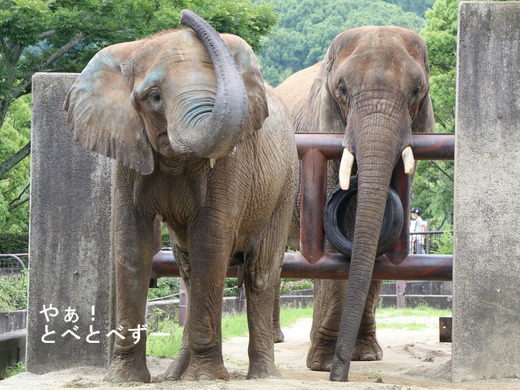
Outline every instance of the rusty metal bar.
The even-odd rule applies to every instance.
[[[327,169],[327,158],[317,149],[309,149],[302,157],[301,182],[301,204],[300,202],[301,215],[300,232],[301,252],[306,259],[311,263],[316,263],[325,251],[325,234],[323,226],[323,212],[326,199]]]
[[[343,134],[308,133],[310,134],[296,134],[296,140],[299,156],[302,160],[301,231],[302,253],[286,253],[282,270],[282,278],[303,278],[344,279],[348,278],[349,262],[343,255],[334,253],[325,253],[325,235],[323,229],[323,208],[326,197],[326,183],[327,159],[341,159]],[[397,244],[391,251],[376,260],[373,277],[377,279],[416,280],[452,280],[453,255],[409,255],[409,224],[405,223]],[[413,136],[414,145],[413,150],[416,160],[454,160],[455,138],[453,134],[422,134]],[[392,178],[392,186],[398,193],[402,201],[405,221],[409,221],[409,204],[410,180],[405,174],[400,160]],[[171,251],[160,251],[154,256],[153,273],[155,277],[179,276],[179,270]],[[227,277],[237,277],[236,267],[229,267]]]
[[[455,136],[452,134],[430,133],[428,134],[417,134],[413,135],[413,152],[416,160],[453,160],[455,151]],[[340,159],[343,149],[342,142],[344,134],[328,133],[298,133],[295,134],[298,151],[300,159],[311,149],[317,150],[321,153],[328,159]]]
[[[384,255],[377,259],[374,268],[373,278],[383,280],[424,280],[447,281],[452,280],[452,273],[453,257],[449,255],[409,255],[400,264],[395,264]],[[286,253],[282,270],[282,278],[348,279],[350,265],[349,261],[343,255],[335,253],[326,253],[314,264],[309,263],[300,253]],[[171,251],[167,250],[162,250],[154,256],[153,271],[158,277],[164,277],[179,276],[179,270]],[[237,267],[228,267],[227,277],[237,277]]]
[[[408,222],[410,218],[409,215],[409,202],[411,187],[411,181],[409,176],[405,175],[402,160],[400,160],[394,170],[391,182],[391,185],[400,197],[403,210],[403,219],[404,221],[401,233],[397,242],[391,250],[387,253],[387,257],[391,259],[394,264],[398,264],[404,260],[409,255],[410,241],[409,234],[410,226]]]

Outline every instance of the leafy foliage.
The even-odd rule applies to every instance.
[[[28,159],[24,159],[12,169],[2,176],[0,182],[0,232],[13,233],[20,233],[28,231],[28,214],[29,210],[28,203],[29,193],[28,189],[30,172]],[[0,161],[3,160],[3,156],[8,156],[14,154],[29,142],[30,136],[30,127],[31,107],[30,94],[17,99],[9,108],[9,112],[3,125],[0,129]],[[0,248],[5,243],[0,238]],[[15,253],[13,252],[5,252],[0,249],[0,253]]]
[[[27,292],[28,274],[27,270],[23,270],[21,276],[16,275],[0,276],[0,311],[27,310]]]
[[[270,84],[277,85],[290,75],[321,60],[325,54],[330,44],[336,35],[346,29],[366,25],[396,25],[406,27],[418,32],[424,25],[424,21],[417,15],[410,12],[405,12],[398,6],[379,0],[269,0],[275,7],[281,16],[280,23],[271,36],[263,41],[263,48],[259,55],[264,71],[264,76]]]
[[[426,26],[420,33],[428,46],[430,69],[430,91],[436,122],[436,132],[455,133],[456,52],[457,42],[458,4],[461,0],[436,0],[431,10],[426,11]],[[430,220],[431,225],[434,230],[450,230],[453,223],[453,201],[454,163],[450,161],[420,161],[412,190],[412,207],[420,207],[423,211],[422,217]]]
[[[431,8],[435,0],[425,0],[421,1],[413,0],[384,0],[388,3],[396,5],[403,9],[405,11],[414,13],[424,18],[425,13],[427,9]]]
[[[0,233],[0,254],[28,253],[28,233]]]

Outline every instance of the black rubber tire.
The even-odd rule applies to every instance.
[[[347,208],[350,202],[357,196],[358,188],[357,176],[351,176],[350,187],[348,191],[342,190],[338,184],[329,195],[325,204],[324,215],[324,229],[327,237],[335,248],[346,257],[350,258],[352,253],[352,248],[353,242],[348,236],[345,218]],[[390,250],[397,242],[403,227],[403,208],[399,197],[395,190],[390,187],[389,190],[376,256],[378,257]]]

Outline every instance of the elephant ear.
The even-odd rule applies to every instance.
[[[228,47],[236,62],[244,82],[249,103],[246,121],[246,129],[245,134],[247,135],[261,128],[265,119],[269,116],[266,93],[260,64],[250,46],[242,39],[237,36],[229,34],[221,34],[222,38]]]
[[[120,163],[145,175],[152,174],[154,167],[153,152],[146,135],[143,122],[134,108],[130,100],[131,91],[128,83],[123,74],[123,69],[131,54],[142,42],[137,41],[109,46],[96,54],[87,65],[69,91],[64,107],[68,114],[68,123],[73,132],[76,141],[87,148],[105,156],[113,158]]]
[[[434,132],[434,115],[431,100],[428,92],[422,100],[419,105],[418,110],[412,122],[412,132]]]
[[[418,45],[420,48],[419,52],[423,54],[418,56],[418,61],[423,68],[424,74],[428,87],[428,91],[420,102],[415,116],[412,121],[412,132],[434,132],[434,116],[431,99],[429,93],[429,73],[430,69],[429,64],[426,44],[420,37]]]
[[[345,133],[346,119],[340,108],[333,97],[329,89],[330,75],[336,65],[336,57],[345,58],[349,56],[355,47],[357,37],[352,35],[350,31],[348,30],[335,37],[325,55],[310,94],[319,100],[319,122],[316,124],[320,132]],[[349,140],[345,139],[345,142],[349,144]],[[313,104],[310,100],[308,104]],[[346,133],[345,137],[349,136]]]

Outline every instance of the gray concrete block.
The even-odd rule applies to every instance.
[[[520,301],[520,241],[517,228],[520,211],[520,63],[520,4],[515,2],[460,3],[459,22],[455,171],[454,210],[455,214],[454,245],[452,379],[456,382],[495,378],[520,377],[520,311],[517,306]]]
[[[36,374],[83,365],[108,366],[110,356],[109,352],[111,339],[105,336],[112,328],[112,306],[113,294],[110,235],[112,162],[108,159],[85,149],[76,143],[66,125],[66,113],[63,106],[68,90],[76,78],[76,74],[50,74],[40,73],[33,76],[30,230],[30,268],[27,343],[27,370]],[[100,343],[87,343],[87,336],[93,332],[101,332],[88,340]],[[59,311],[49,310],[47,319],[43,311],[51,306]],[[67,332],[73,331],[80,339]],[[70,311],[75,310],[78,320]]]
[[[25,361],[26,339],[26,331],[24,329],[0,334],[0,379],[3,379],[6,369],[12,367],[17,363]]]
[[[4,311],[0,312],[0,334],[7,332],[10,332],[27,328],[27,310],[18,310],[16,311]]]

